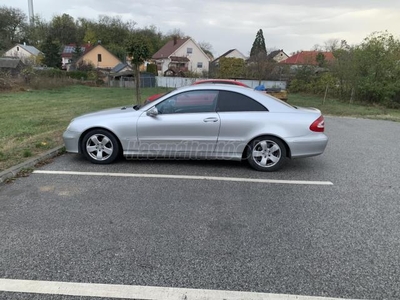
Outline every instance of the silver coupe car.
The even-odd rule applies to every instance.
[[[329,140],[324,133],[324,119],[319,109],[295,107],[268,95],[245,87],[213,84],[204,84],[177,89],[143,106],[130,106],[111,109],[83,115],[72,120],[63,136],[67,152],[83,154],[89,161],[98,164],[107,164],[113,162],[120,154],[130,159],[141,158],[211,159],[232,160],[247,160],[254,169],[262,171],[274,171],[280,168],[287,158],[294,158],[315,156],[323,153]]]

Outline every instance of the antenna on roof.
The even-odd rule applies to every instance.
[[[28,0],[29,15],[30,25],[33,26],[34,24],[34,15],[33,0]]]

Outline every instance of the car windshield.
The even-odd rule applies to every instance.
[[[162,97],[167,95],[171,93],[173,90],[162,94],[160,94],[160,96],[152,100],[153,101],[146,102],[140,105],[136,105],[132,107],[136,110],[142,109],[141,108],[149,106],[155,101]]]

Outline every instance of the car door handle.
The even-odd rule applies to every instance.
[[[208,117],[210,118],[206,118],[202,121],[207,122],[217,122],[218,120],[218,118],[214,117]]]

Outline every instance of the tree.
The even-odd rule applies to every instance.
[[[321,68],[326,66],[326,61],[325,56],[322,52],[318,52],[317,56],[316,57],[316,61],[319,67],[321,67]]]
[[[262,29],[260,29],[257,33],[251,49],[250,54],[249,65],[250,73],[252,73],[252,77],[257,79],[261,85],[261,80],[266,78],[267,74],[267,68],[273,63],[269,63],[268,60],[266,47]]]
[[[44,53],[43,64],[47,66],[48,67],[59,68],[57,69],[61,68],[62,64],[62,60],[60,50],[60,45],[56,42],[49,36],[46,39],[42,46],[42,52]]]
[[[143,64],[146,60],[150,58],[150,53],[149,46],[146,40],[140,38],[132,37],[128,42],[126,48],[127,53],[130,58],[131,56],[131,61],[135,68],[135,73],[136,93],[137,103],[141,105],[140,92],[140,73],[139,69],[141,64]]]
[[[28,26],[26,22],[27,18],[25,14],[24,14],[22,10],[10,7],[2,6],[4,7],[0,7],[0,49],[8,49],[16,43],[20,41],[25,28]]]
[[[210,59],[211,60],[215,59],[214,58],[212,51],[213,51],[213,48],[211,44],[207,42],[203,41],[201,42],[198,43],[198,44],[203,51]]]
[[[235,79],[240,78],[244,76],[245,62],[243,59],[237,58],[233,58],[222,57],[219,61],[219,77],[222,78],[233,78]]]
[[[266,56],[267,52],[265,42],[262,29],[259,29],[259,30],[256,35],[256,37],[253,43],[250,53],[250,57],[255,57],[259,55],[260,54],[265,54]]]
[[[400,54],[400,39],[395,39],[393,35],[386,32],[375,32],[366,38],[359,46],[355,47],[354,54],[355,64],[358,77],[356,92],[361,100],[372,103],[385,103],[391,105],[400,105]]]
[[[83,54],[82,48],[80,44],[78,42],[75,46],[74,50],[72,54],[72,63],[76,63],[77,61]]]
[[[33,26],[27,26],[25,30],[24,40],[27,44],[35,46],[40,48],[42,43],[45,41],[47,36],[49,36],[49,31],[50,27],[48,22],[39,16],[34,16],[33,21]]]
[[[54,16],[50,24],[49,34],[54,41],[58,41],[59,45],[66,45],[72,43],[78,43],[78,29],[73,17],[67,14],[64,14],[60,16]]]

